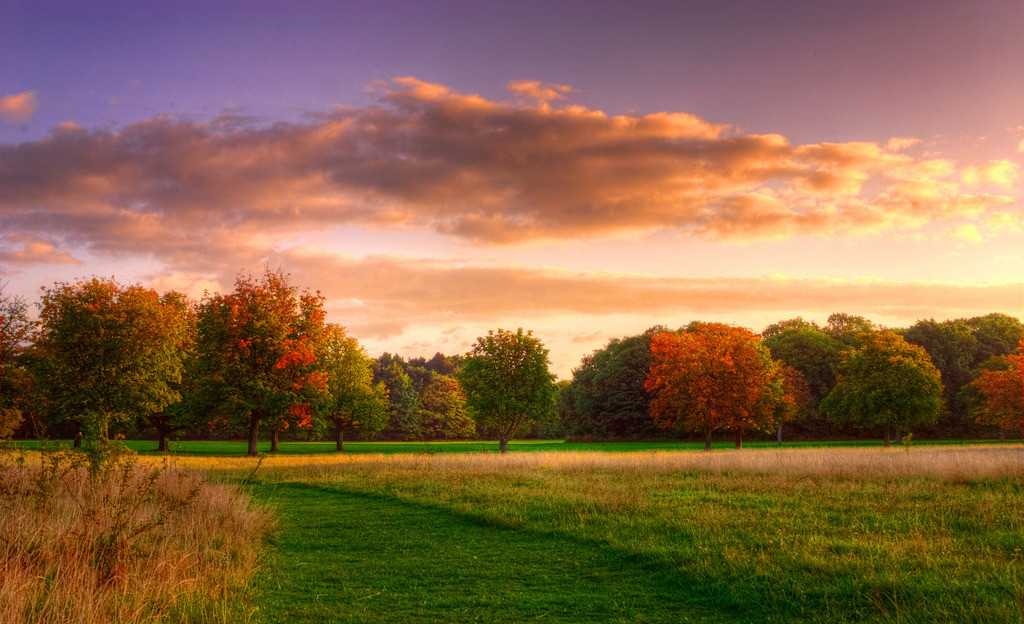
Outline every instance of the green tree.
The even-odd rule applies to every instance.
[[[989,358],[1014,354],[1021,339],[1024,339],[1024,325],[1018,319],[1004,314],[994,313],[982,316],[970,318],[965,321],[971,328],[976,341],[976,346],[974,354],[974,366],[978,367]]]
[[[938,417],[942,401],[941,376],[922,347],[907,342],[904,338],[892,331],[878,331],[866,335],[862,346],[847,353],[839,366],[837,384],[821,404],[822,410],[833,419],[865,428],[883,428],[886,446],[891,444],[893,430],[909,430],[915,427],[932,424]]]
[[[650,396],[644,386],[650,364],[650,340],[652,335],[664,329],[655,327],[640,335],[611,340],[606,346],[584,357],[579,367],[574,370],[571,385],[563,400],[563,414],[565,427],[570,435],[604,438],[638,438],[654,436],[660,432],[649,416]]]
[[[459,378],[467,395],[469,405],[480,431],[498,435],[500,453],[506,453],[509,438],[552,409],[556,395],[554,377],[549,370],[548,351],[532,333],[520,329],[515,332],[499,329],[478,338],[463,361]]]
[[[820,400],[830,392],[835,383],[835,369],[839,362],[842,351],[846,348],[843,342],[822,330],[816,324],[804,322],[801,318],[775,324],[768,329],[763,339],[765,346],[770,350],[772,357],[799,371],[808,386],[810,405],[816,407]]]
[[[365,435],[379,432],[386,423],[388,408],[387,389],[383,383],[373,384],[373,360],[368,356],[355,338],[347,335],[341,326],[331,324],[326,326],[319,342],[319,366],[327,374],[326,391],[319,406],[321,412],[333,428],[337,451],[344,451],[344,437],[346,432],[359,432]]]
[[[123,286],[112,280],[94,278],[71,283],[59,283],[43,290],[37,344],[41,373],[39,383],[58,419],[72,419],[82,424],[89,440],[98,448],[104,448],[112,422],[123,423],[161,410],[178,399],[177,385],[181,379],[183,362],[177,349],[184,339],[182,325],[176,321],[177,310],[167,297],[161,298],[155,291],[138,286]]]
[[[903,332],[903,336],[910,342],[924,348],[941,374],[945,404],[948,414],[948,425],[961,430],[964,424],[965,408],[960,399],[962,389],[971,381],[976,364],[975,359],[978,348],[978,341],[970,324],[964,320],[953,320],[941,322],[929,319],[919,321]]]
[[[232,293],[209,295],[199,305],[197,338],[198,370],[201,380],[202,403],[208,406],[229,424],[247,428],[249,455],[257,455],[260,423],[266,423],[271,429],[271,450],[276,452],[280,431],[292,425],[301,428],[312,428],[312,406],[326,387],[326,375],[317,367],[315,347],[324,323],[323,299],[319,294],[299,290],[290,284],[285,274],[267,269],[260,277],[239,274]]]
[[[858,347],[878,329],[875,324],[863,317],[844,313],[834,313],[828,317],[824,331],[831,336],[849,347]]]
[[[192,401],[196,391],[197,373],[196,340],[197,322],[195,305],[180,293],[172,292],[162,297],[162,303],[168,307],[168,321],[175,325],[175,334],[181,339],[174,354],[181,360],[182,374],[171,381],[171,386],[177,398],[163,408],[145,415],[144,422],[156,432],[158,440],[158,451],[165,452],[169,450],[169,439],[171,435],[184,430],[193,428],[203,423],[204,417],[201,410],[196,408]]]
[[[399,356],[385,353],[376,361],[374,379],[386,387],[389,399],[388,418],[385,435],[394,439],[419,439],[422,435],[422,425],[420,418],[418,393],[412,379],[406,370],[406,364]]]
[[[430,439],[461,439],[472,438],[476,432],[475,422],[469,414],[465,395],[457,378],[432,372],[430,378],[419,393],[419,418],[423,437]]]

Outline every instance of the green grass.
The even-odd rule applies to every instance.
[[[518,440],[510,442],[510,451],[604,451],[619,452],[661,450],[703,450],[703,443],[698,441],[657,441],[571,442],[563,440]],[[497,441],[477,441],[387,442],[372,441],[368,442],[345,442],[346,453],[442,453],[497,452]],[[237,456],[246,454],[246,442],[233,440],[193,441],[171,442],[171,452],[179,455]],[[279,453],[289,455],[336,453],[334,442],[281,442]],[[802,441],[784,442],[781,448],[858,447],[882,447],[881,440]],[[914,445],[956,445],[1014,443],[1019,440],[915,440]],[[139,453],[156,453],[157,443],[150,440],[128,440],[125,445]],[[775,441],[756,440],[743,443],[746,448],[779,448]],[[39,442],[31,440],[22,440],[15,443],[18,447],[28,449],[39,448]],[[51,446],[66,448],[71,446],[69,439],[47,442]],[[716,449],[732,449],[733,443],[724,439],[715,443]],[[269,442],[260,442],[260,452],[269,452]]]
[[[251,488],[256,498],[278,510],[281,526],[256,585],[260,617],[266,622],[994,622],[1021,622],[1024,602],[1024,486],[1014,479],[960,482],[921,478],[847,478],[736,473],[669,472],[624,466],[616,468],[523,468],[482,459],[471,462],[439,464],[381,459],[332,470],[270,469]]]

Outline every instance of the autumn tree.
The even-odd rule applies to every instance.
[[[778,363],[776,368],[774,395],[769,398],[770,402],[774,405],[773,420],[776,432],[777,443],[781,444],[783,440],[783,428],[785,424],[797,420],[809,407],[812,403],[812,396],[810,388],[801,372],[795,368],[784,363]]]
[[[40,360],[40,385],[58,419],[72,419],[82,424],[89,440],[101,446],[108,439],[110,425],[160,411],[179,398],[176,388],[182,376],[182,359],[178,350],[183,341],[182,326],[176,319],[178,310],[155,291],[139,286],[124,286],[112,280],[93,278],[71,283],[59,283],[43,290],[36,346]]]
[[[982,423],[996,426],[1003,432],[1016,431],[1019,435],[1024,436],[1024,339],[1021,339],[1016,354],[1000,357],[997,365],[984,368],[978,375],[971,385],[980,396],[981,400],[975,412],[975,418]]]
[[[4,285],[0,282],[0,439],[10,437],[21,425],[23,418],[23,412],[28,406],[28,395],[32,380],[24,356],[34,329],[34,324],[29,318],[27,305],[23,299],[5,295]]]
[[[515,332],[499,329],[478,338],[464,359],[459,376],[479,431],[497,435],[499,442],[499,451],[505,454],[510,438],[538,418],[549,412],[553,407],[556,395],[554,377],[549,370],[548,349],[530,332],[520,329]]]
[[[429,439],[459,439],[472,438],[476,431],[475,423],[469,414],[465,394],[458,380],[451,376],[431,372],[430,377],[419,393],[419,420],[423,437]]]
[[[833,419],[865,428],[882,428],[886,445],[890,445],[893,432],[934,423],[939,414],[942,400],[941,376],[922,347],[910,343],[894,332],[883,330],[864,335],[862,346],[847,352],[839,366],[836,385],[822,403],[821,409]]]
[[[712,434],[720,429],[734,432],[737,447],[741,447],[744,431],[771,428],[778,398],[775,363],[757,335],[745,329],[717,323],[696,323],[683,332],[659,332],[651,338],[651,367],[644,387],[652,393],[651,414],[658,427],[685,432],[699,432],[703,436],[706,450],[710,450]]]
[[[653,328],[642,334],[610,341],[606,346],[584,357],[580,365],[574,370],[571,385],[563,394],[562,407],[565,426],[570,434],[578,436],[594,436],[600,438],[640,438],[655,435],[658,431],[651,419],[649,411],[650,396],[644,386],[650,364],[650,339],[662,328]]]
[[[332,427],[337,451],[344,451],[344,437],[346,432],[359,432],[363,434],[372,434],[381,430],[386,423],[388,408],[387,389],[383,383],[373,383],[373,360],[368,356],[355,338],[348,335],[341,326],[330,324],[325,327],[318,344],[318,356],[319,366],[326,374],[326,389],[319,404],[319,410]]]
[[[326,376],[317,366],[315,346],[324,326],[323,298],[317,293],[302,291],[290,284],[285,273],[268,269],[260,276],[242,274],[237,277],[232,293],[207,295],[199,306],[197,335],[198,371],[202,379],[203,401],[230,422],[242,424],[248,431],[248,455],[257,455],[260,424],[268,425],[271,435],[271,450],[276,452],[280,432],[292,426],[302,429],[312,428],[312,407],[326,387]]]

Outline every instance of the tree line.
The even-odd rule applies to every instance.
[[[749,433],[774,433],[781,443],[784,429],[813,437],[862,432],[886,439],[915,430],[950,436],[1021,432],[1024,427],[1024,327],[1017,319],[999,314],[940,322],[925,320],[903,329],[886,329],[858,316],[834,313],[823,327],[799,318],[774,323],[760,334],[725,324],[696,322],[676,330],[657,326],[639,335],[616,339],[584,358],[569,381],[554,383],[545,346],[531,332],[497,330],[479,338],[466,354],[406,359],[387,353],[373,359],[342,326],[327,322],[322,295],[295,287],[284,273],[268,270],[259,275],[239,274],[231,292],[207,294],[199,300],[97,277],[43,288],[34,320],[25,301],[0,294],[0,436],[65,434],[101,447],[113,436],[152,431],[164,451],[171,436],[246,437],[250,455],[264,437],[276,452],[282,435],[312,439],[331,438],[342,451],[346,437],[413,440],[493,437],[503,452],[516,435],[613,439],[697,436],[709,447],[714,435],[732,434],[738,447]]]

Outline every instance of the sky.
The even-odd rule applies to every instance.
[[[172,2],[64,2],[0,0],[0,278],[7,292],[33,299],[43,285],[97,275],[200,295],[229,289],[237,273],[278,267],[326,296],[330,320],[344,325],[373,353],[390,351],[412,356],[462,352],[488,328],[530,328],[549,345],[554,371],[566,378],[582,356],[611,338],[700,319],[737,323],[758,331],[773,321],[798,315],[820,321],[835,311],[859,313],[887,326],[1000,311],[1024,318],[1024,71],[1024,2],[969,2],[515,2]]]

